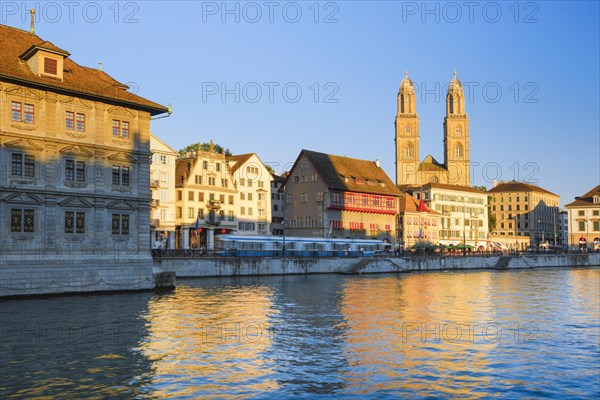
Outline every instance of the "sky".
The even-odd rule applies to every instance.
[[[417,90],[417,109],[420,119],[420,159],[429,154],[443,163],[443,124],[446,89],[455,69],[465,89],[466,108],[470,121],[472,184],[492,187],[494,180],[518,180],[536,184],[561,196],[562,206],[600,183],[600,9],[598,1],[449,1],[283,1],[231,2],[156,1],[122,2],[108,1],[38,2],[0,1],[0,23],[29,30],[29,8],[36,8],[36,34],[71,53],[73,61],[92,68],[102,61],[104,71],[129,86],[131,91],[164,105],[172,104],[173,116],[153,121],[150,130],[177,150],[191,143],[214,140],[235,154],[254,152],[279,173],[288,170],[302,149],[371,160],[379,159],[384,170],[395,180],[394,124],[398,89],[406,69]]]

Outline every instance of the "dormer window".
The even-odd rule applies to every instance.
[[[57,60],[52,58],[44,57],[44,74],[47,74],[56,76],[57,74]]]
[[[593,203],[596,204],[600,204],[600,196],[596,196],[598,195],[594,196],[593,197]]]

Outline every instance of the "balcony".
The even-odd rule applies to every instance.
[[[151,227],[155,227],[156,228],[160,227],[160,219],[151,219],[150,222]]]
[[[152,188],[156,188],[160,187],[160,180],[151,180],[150,183],[150,187]]]
[[[160,200],[156,199],[152,199],[151,202],[150,206],[153,208],[159,207],[160,205]]]

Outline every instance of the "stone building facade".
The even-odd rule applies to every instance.
[[[400,198],[399,214],[398,221],[398,242],[406,249],[417,244],[421,244],[426,243],[435,245],[439,243],[440,235],[440,220],[441,214],[428,208],[425,204],[423,199],[418,200],[408,193],[403,193]]]
[[[514,181],[496,183],[496,185],[488,191],[491,211],[496,218],[496,227],[492,233],[500,238],[507,237],[507,242],[519,243],[519,250],[525,250],[527,243],[516,237],[529,237],[529,243],[534,246],[551,245],[558,244],[558,236],[560,232],[559,205],[560,197],[552,192],[532,184]]]
[[[419,116],[416,109],[416,95],[413,82],[409,78],[407,73],[400,85],[397,100],[398,109],[395,121],[396,179],[396,185],[422,185],[428,183],[438,183],[465,186],[470,186],[470,154],[469,119],[465,109],[465,99],[462,83],[457,79],[456,72],[449,84],[446,96],[446,116],[443,123],[444,163],[439,163],[430,154],[420,162],[420,145]]]
[[[32,33],[6,26],[0,25],[0,213],[0,232],[2,251],[0,258],[0,295],[14,295],[101,290],[143,289],[153,287],[149,218],[150,202],[149,174],[150,168],[150,116],[169,112],[166,107],[130,93],[127,86],[115,80],[103,71],[78,65],[69,58],[69,53]]]

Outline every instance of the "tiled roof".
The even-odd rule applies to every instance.
[[[198,158],[190,158],[176,159],[175,183],[176,187],[186,186],[187,182],[189,176],[194,169],[197,162],[198,162]]]
[[[510,181],[508,182],[504,182],[497,185],[488,191],[488,193],[516,192],[538,192],[552,195],[557,196],[557,195],[540,187],[530,184],[522,182],[514,181]]]
[[[13,81],[17,83],[29,86],[38,86],[45,90],[58,91],[63,91],[80,96],[147,111],[154,115],[168,112],[166,107],[126,91],[127,86],[117,81],[102,71],[96,70],[78,65],[68,57],[64,58],[64,67],[63,80],[35,75],[20,56],[33,47],[42,47],[54,52],[69,53],[35,35],[23,30],[0,24],[0,79]]]
[[[594,205],[593,200],[593,196],[600,196],[600,185],[598,185],[580,197],[579,197],[574,201],[566,205],[565,207],[588,207]]]
[[[413,213],[419,212],[420,201],[411,195],[407,193],[403,193],[399,203],[400,207],[399,211],[402,213],[410,212]],[[438,212],[430,209],[425,206],[426,212],[433,215],[442,215]]]
[[[234,173],[256,153],[249,153],[247,154],[235,155],[226,157],[227,161],[233,161],[234,163],[230,168],[230,170],[232,174]]]
[[[376,165],[374,161],[351,158],[333,155],[306,150],[302,150],[292,170],[296,167],[298,161],[304,154],[315,168],[320,177],[323,179],[330,189],[337,190],[399,196],[400,192],[398,189],[382,169]]]
[[[414,192],[423,189],[427,190],[431,188],[436,188],[457,191],[469,192],[481,194],[486,194],[486,192],[477,189],[473,187],[460,185],[454,185],[438,183],[428,183],[423,185],[414,185],[408,184],[398,185],[399,190],[403,192]]]

